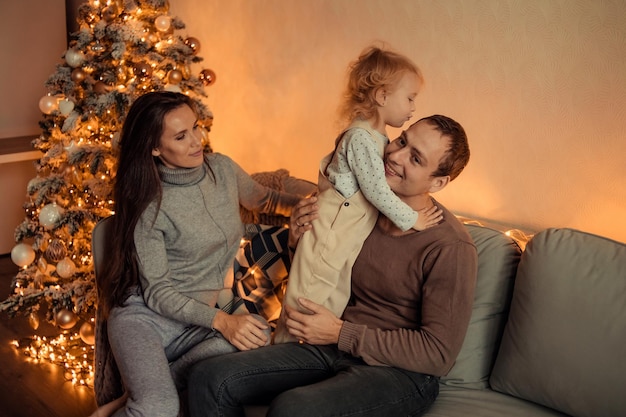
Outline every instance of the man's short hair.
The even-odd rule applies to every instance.
[[[451,118],[441,115],[433,115],[419,120],[417,122],[425,121],[436,128],[442,135],[448,137],[449,141],[449,146],[441,159],[437,168],[430,176],[437,177],[449,176],[451,181],[455,179],[463,170],[469,161],[470,153],[468,141],[466,133],[463,127],[457,122]]]

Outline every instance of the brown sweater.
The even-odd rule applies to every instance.
[[[397,236],[388,235],[377,225],[366,240],[352,271],[352,297],[342,317],[345,321],[342,328],[338,344],[339,349],[361,358],[370,365],[386,365],[436,376],[446,375],[453,365],[462,345],[470,318],[477,272],[477,252],[472,240],[465,228],[448,210],[436,203],[444,212],[444,220],[439,224],[423,231]]]

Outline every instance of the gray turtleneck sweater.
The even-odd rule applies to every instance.
[[[135,243],[141,266],[141,284],[146,304],[154,311],[164,316],[186,323],[210,327],[217,311],[215,305],[219,291],[223,289],[226,275],[233,265],[243,232],[243,227],[240,217],[239,204],[251,210],[288,216],[293,206],[300,200],[298,196],[278,192],[265,187],[255,181],[227,156],[213,153],[205,156],[205,163],[198,168],[186,169],[170,169],[160,164],[159,169],[163,187],[162,201],[159,208],[156,200],[147,208],[137,225],[134,233]]]

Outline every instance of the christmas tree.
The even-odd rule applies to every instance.
[[[203,69],[196,75],[192,74],[192,64],[201,62],[199,41],[192,37],[183,37],[177,33],[185,27],[183,21],[170,16],[167,0],[89,0],[78,7],[79,30],[72,34],[63,61],[45,83],[49,93],[40,99],[39,106],[43,114],[41,135],[33,141],[33,146],[44,154],[36,163],[37,176],[29,182],[27,189],[28,200],[24,206],[27,218],[17,227],[15,234],[16,245],[11,252],[12,261],[22,268],[12,282],[12,295],[0,304],[0,311],[5,311],[12,317],[18,314],[27,315],[32,328],[37,329],[41,317],[59,328],[59,338],[51,340],[35,338],[25,347],[31,356],[82,369],[73,373],[72,379],[88,385],[91,362],[87,359],[93,343],[93,321],[97,299],[91,252],[91,231],[98,221],[113,214],[112,188],[115,179],[117,143],[125,114],[134,100],[144,93],[157,90],[179,91],[189,95],[196,102],[200,125],[204,133],[206,151],[210,151],[208,135],[213,116],[201,99],[207,96],[203,88],[215,82],[215,74],[209,69]]]

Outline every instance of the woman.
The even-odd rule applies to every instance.
[[[232,278],[232,266],[243,231],[239,213],[240,204],[248,209],[288,216],[298,197],[279,193],[257,183],[229,158],[216,153],[204,154],[193,103],[185,94],[167,92],[152,92],[139,97],[131,106],[121,134],[119,163],[114,191],[116,207],[107,256],[110,260],[98,285],[101,308],[100,312],[107,321],[109,341],[126,390],[125,396],[102,407],[94,414],[100,416],[177,416],[179,409],[178,390],[184,388],[186,371],[196,360],[239,350],[254,349],[269,344],[269,326],[262,318],[248,314],[230,314],[219,307],[218,296],[231,293],[227,284]]]

